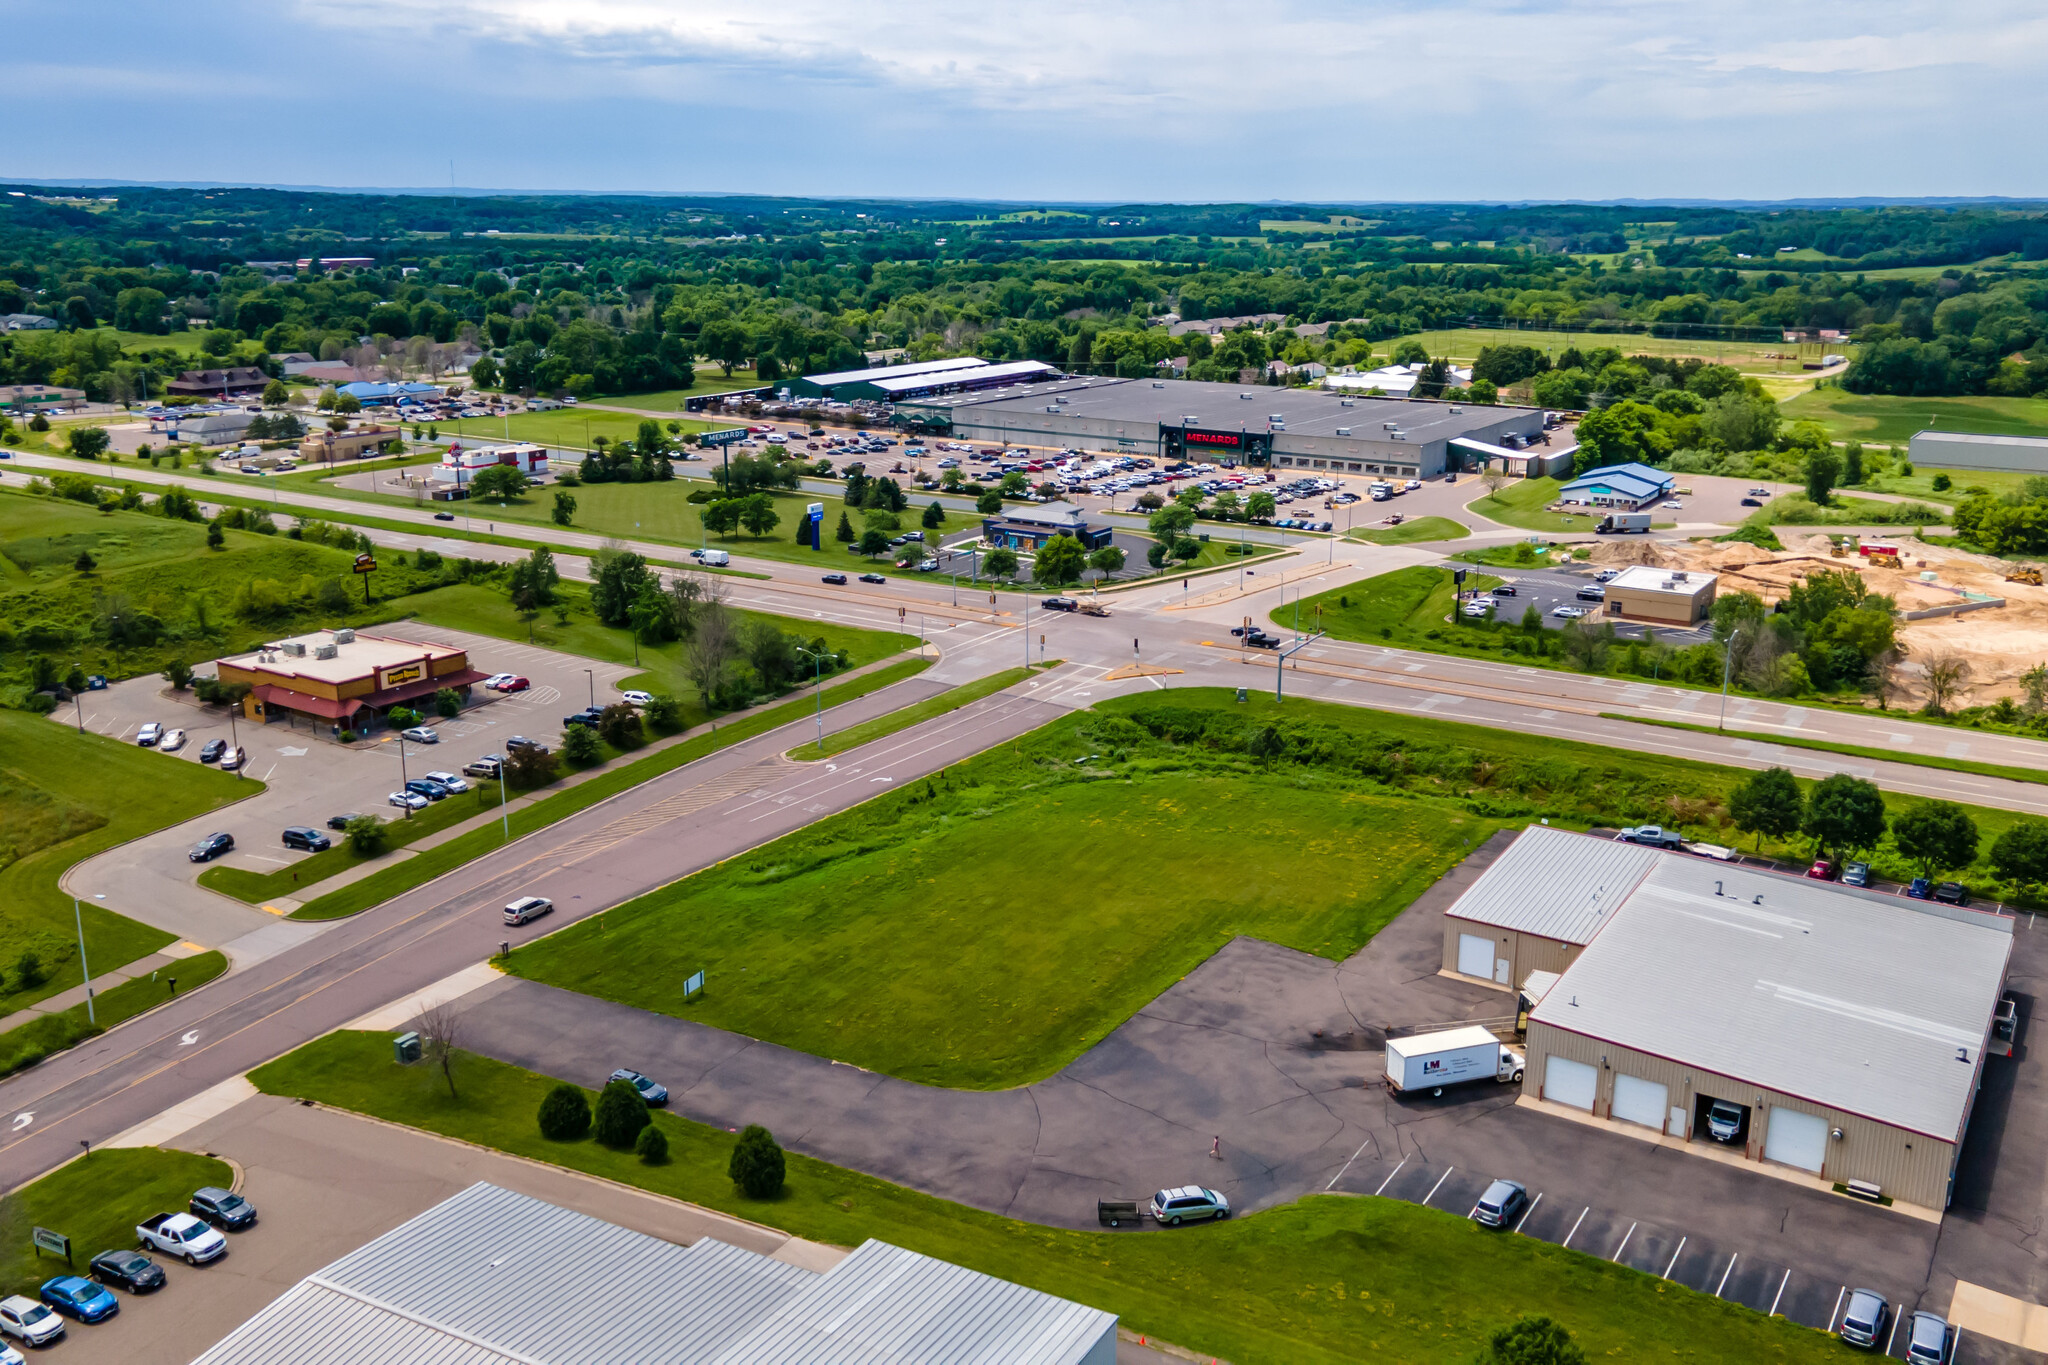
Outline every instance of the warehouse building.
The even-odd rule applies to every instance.
[[[788,385],[791,396],[824,398],[840,401],[875,396],[874,385],[883,381],[956,372],[986,366],[988,362],[976,357],[959,357],[949,359],[908,363],[813,375],[791,380]]]
[[[314,1361],[432,1362],[436,1365],[849,1365],[859,1361],[903,1365],[1114,1365],[1116,1316],[871,1239],[822,1273],[705,1238],[685,1247],[481,1182],[305,1278],[198,1359],[195,1365],[291,1365]]]
[[[1945,1207],[1983,1071],[2013,943],[2008,916],[1920,901],[1538,827],[1527,830],[1447,912],[1446,964],[1471,977],[1481,963],[1466,935],[1508,944],[1493,964],[1496,985],[1539,970],[1560,972],[1529,1013],[1524,1101],[1562,1106],[1637,1134],[1716,1149],[1834,1183],[1864,1182],[1892,1198],[1934,1210]],[[1717,1104],[1726,1140],[1714,1133]]]
[[[380,716],[392,706],[420,701],[446,688],[466,697],[473,685],[489,675],[470,668],[465,649],[449,645],[362,634],[343,627],[266,644],[253,653],[216,660],[218,678],[224,683],[249,683],[251,690],[242,703],[245,717],[257,721],[300,717],[318,723],[359,729],[367,716]]]
[[[2036,437],[1921,431],[1912,435],[1909,444],[1909,458],[1918,467],[2011,471],[2032,474],[2048,474],[2048,439]]]
[[[1710,615],[1715,597],[1718,575],[1638,565],[1626,568],[1606,584],[1605,611],[1608,617],[1684,629],[1698,625]]]
[[[1564,485],[1559,491],[1559,502],[1627,511],[1640,510],[1670,496],[1677,485],[1675,478],[1667,472],[1636,462],[1593,469]]]
[[[1422,478],[1477,465],[1478,458],[1453,449],[1452,441],[1467,437],[1500,446],[1511,436],[1519,444],[1543,439],[1541,410],[1349,397],[1327,391],[1186,381],[1070,377],[1056,381],[896,402],[898,419],[962,439],[1112,452],[1177,461],[1182,458],[1308,471]]]

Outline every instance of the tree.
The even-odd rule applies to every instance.
[[[749,339],[745,331],[737,324],[721,318],[704,324],[699,333],[697,345],[699,352],[720,365],[726,377],[730,377],[736,367],[746,359],[749,348]]]
[[[1805,801],[1795,778],[1786,768],[1772,767],[1752,775],[1736,786],[1727,799],[1730,816],[1737,828],[1756,835],[1759,851],[1763,836],[1783,840],[1798,832],[1804,823]]]
[[[504,499],[521,497],[531,486],[531,480],[512,465],[492,465],[477,473],[469,482],[470,497],[478,499]]]
[[[740,526],[744,499],[728,498],[706,504],[701,514],[702,522],[706,531],[728,537]]]
[[[667,1162],[669,1154],[669,1143],[661,1129],[650,1121],[639,1133],[634,1144],[635,1153],[644,1165],[661,1165]]]
[[[1942,871],[1966,867],[1975,860],[1981,836],[1975,822],[1962,807],[1946,801],[1928,801],[1917,805],[1892,821],[1892,840],[1900,854],[1920,867],[1922,875],[1931,877]]]
[[[1040,546],[1034,557],[1033,580],[1057,588],[1079,578],[1085,563],[1086,553],[1078,540],[1069,534],[1061,533],[1051,537]]]
[[[578,506],[577,499],[570,493],[558,490],[554,495],[551,519],[554,524],[561,526],[571,525]]]
[[[96,569],[97,563],[91,554],[89,550],[82,548],[74,561],[74,570],[81,573],[90,573]]]
[[[460,713],[462,702],[460,694],[451,688],[440,688],[434,695],[434,705],[437,715],[443,718],[452,718]]]
[[[518,790],[529,790],[552,783],[558,774],[558,760],[553,752],[537,746],[528,746],[511,750],[506,766],[506,778],[508,785]]]
[[[994,491],[990,491],[983,494],[977,499],[976,506],[977,512],[984,516],[992,516],[999,515],[1003,508],[1003,499],[1001,493]]]
[[[92,426],[83,426],[72,429],[67,439],[67,447],[72,456],[85,459],[96,459],[109,451],[110,437],[104,428]]]
[[[333,407],[336,414],[347,415],[359,413],[361,409],[360,400],[353,394],[342,392],[337,395]]]
[[[2048,882],[2048,822],[2029,820],[2015,823],[2002,832],[1993,843],[1988,855],[1989,866],[1997,876],[2014,883],[2022,889]]]
[[[865,556],[871,557],[884,553],[890,549],[889,537],[880,530],[870,529],[862,534],[858,542],[859,552]]]
[[[1827,506],[1832,491],[1839,479],[1842,471],[1841,459],[1830,446],[1808,451],[1806,462],[1805,479],[1808,496],[1816,505]]]
[[[1088,558],[1088,567],[1104,575],[1114,574],[1122,569],[1126,561],[1126,552],[1120,547],[1112,544],[1100,548],[1092,552]]]
[[[1148,529],[1154,538],[1169,544],[1187,532],[1195,525],[1196,518],[1192,509],[1183,503],[1177,502],[1164,507],[1152,514],[1148,520]]]
[[[550,1090],[538,1109],[538,1124],[542,1135],[552,1141],[575,1141],[586,1135],[591,1127],[592,1115],[585,1093],[580,1087],[562,1082]]]
[[[1246,500],[1245,511],[1248,518],[1257,521],[1271,520],[1276,514],[1277,508],[1276,498],[1271,492],[1258,491],[1251,494]]]
[[[785,1155],[766,1128],[757,1125],[748,1125],[741,1133],[729,1161],[728,1174],[746,1197],[761,1200],[774,1198],[781,1193],[785,1178]]]
[[[600,1093],[595,1110],[592,1132],[596,1142],[617,1149],[627,1149],[633,1146],[640,1132],[650,1121],[646,1102],[629,1080],[617,1079],[608,1082]]]
[[[618,627],[629,624],[631,605],[645,583],[655,579],[643,556],[608,545],[593,556],[594,580],[590,593],[593,612],[603,625]]]
[[[501,375],[497,362],[487,354],[478,358],[471,366],[470,377],[474,386],[480,389],[493,389],[499,387]]]
[[[720,601],[714,599],[707,602],[697,621],[685,655],[685,670],[707,708],[715,707],[738,647],[737,636],[731,615]]]
[[[510,592],[515,605],[523,604],[522,609],[548,606],[554,603],[560,578],[551,550],[545,546],[536,546],[527,558],[514,563],[510,579]]]
[[[598,732],[587,725],[578,724],[567,727],[563,735],[561,745],[564,758],[569,762],[578,766],[586,766],[599,762],[602,757],[601,741]]]
[[[942,527],[946,519],[945,509],[938,501],[934,500],[927,507],[921,517],[921,526],[925,529],[930,530]]]
[[[273,378],[266,385],[260,400],[265,407],[283,407],[289,405],[291,394],[290,388],[281,379]]]
[[[1883,795],[1873,783],[1838,772],[1816,784],[1808,800],[1802,829],[1814,839],[1817,853],[1835,851],[1851,852],[1874,847],[1883,836],[1886,823]]]
[[[383,852],[388,843],[388,828],[382,819],[374,815],[358,815],[346,822],[344,829],[344,836],[351,852],[361,858],[375,857]]]
[[[1967,659],[1957,654],[1944,652],[1928,656],[1922,663],[1923,680],[1928,696],[1925,710],[1932,715],[1945,715],[1970,679],[1971,667]]]
[[[606,707],[600,715],[597,729],[601,737],[615,748],[622,750],[637,747],[643,742],[642,721],[634,707],[622,702]]]
[[[739,514],[739,520],[748,533],[757,537],[765,536],[779,525],[780,518],[768,493],[756,493],[743,500]]]
[[[842,543],[852,543],[857,539],[848,514],[843,508],[835,532],[835,538]]]
[[[192,667],[180,660],[174,660],[163,670],[162,675],[175,691],[184,691],[190,682],[193,674]]]
[[[453,1062],[460,1049],[462,1034],[462,1017],[451,1002],[444,1002],[425,1009],[416,1017],[414,1030],[419,1036],[422,1062],[440,1071],[453,1099],[458,1096],[453,1078]]]
[[[650,727],[663,733],[671,733],[681,728],[683,715],[682,704],[678,698],[667,694],[655,694],[645,708],[644,719]]]
[[[1477,1359],[1477,1365],[1586,1365],[1586,1355],[1572,1342],[1568,1332],[1548,1317],[1526,1315],[1509,1326],[1496,1331]]]
[[[988,552],[984,559],[983,567],[991,577],[999,579],[1009,579],[1015,575],[1019,566],[1018,557],[1013,549],[1006,547],[998,547]]]

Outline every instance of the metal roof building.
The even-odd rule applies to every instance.
[[[680,1246],[481,1182],[309,1276],[199,1358],[195,1365],[257,1365],[348,1360],[373,1365],[891,1365],[971,1361],[988,1365],[1113,1365],[1115,1316],[872,1240],[823,1275],[708,1239]]]
[[[960,357],[949,359],[908,363],[807,376],[790,381],[789,388],[794,396],[845,398],[871,395],[853,391],[882,381],[952,372],[986,366],[987,362],[977,357]]]
[[[1443,964],[1446,971],[1511,990],[1535,971],[1563,972],[1652,866],[1657,855],[1649,848],[1541,825],[1530,827],[1445,911]]]
[[[2010,917],[1628,845],[1619,859],[1598,850],[1592,837],[1529,829],[1448,912],[1458,916],[1483,888],[1482,905],[1506,906],[1497,917],[1590,936],[1530,1014],[1525,1094],[1648,1134],[1719,1145],[1832,1184],[1858,1180],[1880,1186],[1888,1196],[1933,1209],[1944,1208],[1988,1052],[1999,1052],[1992,1026],[2012,950]],[[1707,1112],[1718,1102],[1741,1116],[1725,1144],[1712,1136]],[[1576,883],[1584,900],[1577,909],[1559,882]]]
[[[2033,474],[2048,474],[2048,439],[2024,436],[1959,433],[1928,430],[1914,433],[1909,439],[1909,458],[1916,464],[1939,468],[2018,471]]]

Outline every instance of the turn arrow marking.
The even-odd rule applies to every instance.
[[[196,1044],[200,1036],[199,1030],[191,1030],[182,1035],[180,1042],[180,1046],[190,1046]]]
[[[30,1112],[25,1112],[16,1116],[11,1130],[17,1132],[30,1125],[34,1119],[34,1114]]]

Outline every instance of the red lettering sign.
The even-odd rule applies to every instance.
[[[1185,433],[1185,440],[1192,443],[1219,445],[1235,447],[1241,445],[1241,438],[1238,434],[1213,433],[1190,431]]]

